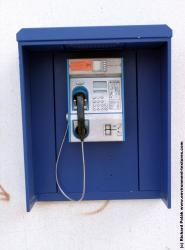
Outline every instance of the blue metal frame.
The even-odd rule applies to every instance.
[[[65,49],[69,51],[85,49],[90,45],[92,50],[99,46],[104,50],[108,48],[124,50],[125,46],[133,52],[127,56],[131,58],[136,50],[142,48],[151,48],[155,47],[161,51],[160,86],[161,104],[160,108],[161,116],[161,136],[162,146],[160,174],[161,181],[160,185],[156,182],[160,189],[148,190],[140,190],[140,169],[134,173],[134,178],[138,176],[137,190],[136,191],[133,184],[133,190],[125,188],[127,183],[122,180],[123,189],[115,190],[111,190],[112,181],[108,177],[106,185],[110,182],[110,189],[108,193],[105,187],[105,193],[102,189],[98,191],[98,186],[94,192],[88,191],[85,199],[116,199],[149,198],[162,198],[168,207],[171,207],[171,113],[171,44],[172,30],[166,25],[140,25],[138,26],[118,26],[96,27],[81,27],[59,28],[32,28],[20,30],[17,34],[17,40],[19,44],[20,82],[21,93],[22,111],[24,150],[26,194],[27,211],[30,211],[36,200],[65,200],[58,192],[53,192],[56,187],[50,192],[39,192],[40,184],[36,185],[40,178],[37,180],[35,165],[35,161],[39,156],[35,154],[35,150],[33,147],[34,138],[37,134],[36,128],[32,121],[31,110],[34,100],[29,88],[30,87],[30,55],[39,51],[55,51],[55,53],[59,53]],[[58,131],[62,120],[59,116],[59,112],[55,111],[56,124],[55,123],[56,145],[55,154],[57,154],[58,142],[61,136]],[[58,89],[56,89],[54,98],[58,103],[61,97],[56,95]],[[79,192],[71,191],[75,198],[78,198]],[[127,137],[131,135],[125,134],[126,143],[131,146]],[[133,66],[130,60],[127,69],[131,70]],[[54,187],[54,179],[50,179],[50,186]],[[125,126],[128,126],[127,120],[131,121],[133,119],[125,117],[126,121]],[[128,102],[125,107],[126,116],[131,115],[127,113]],[[50,174],[49,172],[45,179],[46,185]],[[125,97],[131,89],[125,89]],[[137,159],[135,152],[133,156],[138,163],[140,159]],[[119,145],[115,143],[114,148],[120,149]],[[129,97],[129,104],[133,102],[133,98]],[[139,150],[139,142],[142,143],[138,136],[138,146],[137,150]],[[98,172],[101,176],[103,170],[99,169]],[[49,124],[47,128],[55,126],[53,124]],[[91,145],[87,149],[87,154],[91,149]],[[144,174],[141,178],[146,178],[149,176]],[[51,167],[47,166],[48,171],[52,171]],[[138,112],[138,123],[140,120],[140,115]],[[46,60],[52,60],[52,55]],[[129,157],[124,163],[129,163]],[[40,166],[42,172],[45,166]],[[123,152],[127,152],[126,148],[123,148]],[[57,70],[54,74],[60,75]],[[117,170],[123,171],[123,169],[118,168]],[[58,66],[54,63],[54,67],[60,67]],[[61,108],[56,106],[55,110]],[[58,83],[61,80],[56,78]],[[109,144],[106,149],[109,151]],[[49,63],[46,68],[53,63]],[[31,74],[36,74],[36,72],[31,72]],[[97,146],[100,151],[101,146]],[[154,182],[151,187],[155,187]],[[54,87],[61,88],[58,85]],[[74,147],[73,152],[76,152]],[[42,189],[47,191],[47,188]]]
[[[30,156],[31,152],[31,146],[30,148],[31,142],[31,140],[29,130],[29,120],[28,122],[29,117],[27,105],[28,105],[28,100],[25,82],[26,80],[26,71],[25,67],[26,55],[23,55],[23,49],[19,44],[19,53],[20,73],[20,83],[22,110],[22,117],[23,135],[24,155],[25,172],[25,176],[26,196],[26,203],[27,211],[31,211],[30,210],[36,201],[37,199],[34,190],[34,180],[33,175],[32,164]]]

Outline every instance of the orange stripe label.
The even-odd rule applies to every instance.
[[[68,66],[70,66],[70,70],[73,71],[92,71],[92,60],[84,59],[86,60],[80,60],[70,61],[70,65]]]

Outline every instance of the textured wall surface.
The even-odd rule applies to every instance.
[[[180,140],[185,139],[185,118],[183,114],[185,110],[185,20],[184,12],[185,8],[185,0],[162,0],[150,1],[146,0],[136,1],[116,0],[112,1],[100,0],[84,1],[50,0],[21,0],[17,1],[5,0],[0,0],[0,184],[9,192],[11,197],[10,201],[0,201],[0,250],[14,250],[41,250],[45,249],[50,250],[60,249],[65,250],[142,250],[174,250],[179,249],[179,181]],[[20,28],[27,27],[109,25],[125,25],[128,24],[167,24],[173,29],[172,54],[172,209],[168,210],[161,200],[111,201],[105,209],[99,214],[86,216],[81,213],[98,208],[103,202],[97,201],[78,203],[65,202],[61,203],[37,203],[31,213],[25,213],[25,193],[23,159],[22,131],[19,83],[18,54],[15,34]]]

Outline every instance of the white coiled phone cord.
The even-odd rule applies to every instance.
[[[60,191],[65,197],[66,198],[71,201],[82,201],[84,199],[86,187],[86,167],[84,153],[84,143],[82,140],[81,143],[82,161],[83,169],[83,188],[82,192],[81,197],[77,200],[71,198],[66,194],[62,188],[58,179],[58,166],[61,154],[66,137],[68,130],[68,124],[63,138],[61,143],[59,151],[56,162],[55,174],[56,178],[56,182],[58,187]]]

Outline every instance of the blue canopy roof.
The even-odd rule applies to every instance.
[[[132,26],[100,26],[78,27],[44,28],[24,28],[20,30],[17,34],[17,42],[36,42],[47,41],[78,40],[82,40],[105,39],[135,39],[140,38],[138,39],[147,38],[170,38],[172,35],[172,30],[166,25],[134,25],[136,26],[130,25]]]

